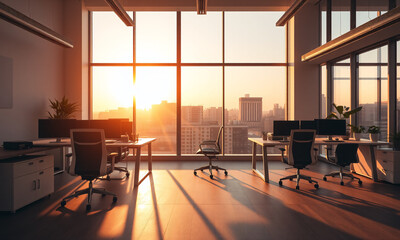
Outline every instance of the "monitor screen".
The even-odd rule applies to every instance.
[[[41,138],[69,138],[70,136],[70,129],[76,128],[75,127],[75,123],[76,125],[77,120],[73,119],[39,119],[38,122],[38,137]]]
[[[299,121],[274,121],[273,132],[275,137],[276,136],[290,136],[291,130],[299,129]]]
[[[328,119],[316,119],[317,127],[317,134],[320,135],[337,136],[341,136],[346,135],[346,120]]]
[[[121,120],[88,120],[89,122],[89,128],[94,129],[104,129],[106,139],[107,138],[120,138],[121,136]]]
[[[315,130],[316,130],[316,122],[313,120],[302,120],[300,123],[300,129]]]

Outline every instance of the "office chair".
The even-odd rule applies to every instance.
[[[121,180],[130,176],[130,174],[128,170],[128,165],[127,158],[129,154],[129,149],[125,147],[117,147],[108,149],[109,150],[109,154],[107,160],[110,164],[113,160],[114,157],[114,170],[118,170],[120,172],[125,172],[125,176],[121,178],[111,178],[109,174],[107,175],[106,180]],[[116,166],[117,162],[118,163],[123,161],[125,161],[125,166]]]
[[[218,171],[220,170],[224,170],[224,174],[228,176],[228,173],[226,169],[216,166],[212,165],[212,159],[218,160],[217,155],[221,154],[220,140],[222,132],[223,126],[221,126],[218,133],[217,138],[216,140],[209,140],[203,141],[199,146],[199,150],[195,153],[198,154],[202,154],[208,158],[209,160],[209,164],[205,166],[198,168],[194,170],[194,175],[197,175],[198,170],[202,171],[205,169],[209,169],[210,174],[210,178],[213,179],[212,169],[214,169]]]
[[[337,145],[335,153],[335,157],[331,157],[327,160],[329,160],[333,162],[340,167],[340,171],[335,171],[325,175],[323,178],[324,181],[327,181],[327,176],[331,176],[333,177],[339,175],[340,179],[340,184],[344,186],[343,178],[344,176],[349,177],[353,180],[354,178],[359,180],[358,181],[358,182],[361,186],[362,182],[361,179],[357,177],[350,173],[344,173],[343,170],[344,167],[350,165],[351,163],[355,163],[359,162],[358,156],[357,153],[358,148],[358,144],[353,143],[351,144],[339,144]]]
[[[314,187],[319,188],[318,182],[314,180],[310,177],[300,173],[300,169],[304,168],[308,165],[313,163],[316,161],[315,152],[313,155],[313,148],[315,137],[315,130],[292,130],[289,144],[288,153],[288,158],[283,157],[283,161],[297,169],[297,173],[295,175],[291,175],[280,179],[279,181],[279,185],[282,186],[282,181],[287,179],[292,180],[295,178],[297,179],[296,184],[296,189],[299,189],[299,185],[300,179],[303,179],[309,181],[309,183],[315,183]]]
[[[93,193],[103,194],[101,196],[108,195],[113,196],[113,204],[117,201],[117,195],[100,188],[93,188],[93,181],[97,178],[108,174],[113,171],[114,165],[114,159],[117,154],[112,154],[113,158],[111,164],[107,164],[107,152],[105,142],[104,129],[71,129],[70,133],[72,149],[72,158],[71,165],[68,172],[72,175],[79,175],[84,180],[89,181],[89,187],[85,189],[77,191],[71,195],[64,198],[61,202],[61,206],[65,206],[67,200],[84,194],[88,194],[88,203],[85,208],[88,212],[91,208],[91,201]]]

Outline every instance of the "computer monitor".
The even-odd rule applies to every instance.
[[[300,129],[315,130],[316,130],[316,122],[313,120],[302,120],[300,123]]]
[[[60,143],[62,138],[69,138],[70,136],[70,129],[74,129],[77,122],[77,120],[73,119],[39,119],[38,122],[38,137],[41,138],[57,138],[56,143]]]
[[[273,132],[274,136],[281,136],[286,137],[290,136],[291,132],[291,130],[299,129],[299,121],[274,121]]]
[[[317,131],[317,135],[325,135],[329,137],[330,140],[332,136],[341,136],[346,135],[346,120],[330,119],[316,119]]]
[[[118,119],[114,120],[110,120],[88,120],[89,122],[89,128],[94,129],[104,129],[106,139],[107,138],[121,138],[121,133],[122,135],[121,128],[121,120]]]

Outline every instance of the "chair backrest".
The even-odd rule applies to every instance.
[[[218,148],[219,152],[221,152],[221,148],[220,144],[221,138],[223,127],[224,126],[221,126],[218,133],[216,141],[216,144]]]
[[[346,166],[350,164],[351,163],[356,163],[359,161],[358,157],[357,152],[359,145],[354,143],[347,143],[345,144],[338,144],[336,148],[335,154],[336,160],[336,164],[340,165],[341,166]]]
[[[292,165],[295,167],[304,167],[315,162],[316,160],[313,155],[313,147],[315,139],[316,131],[314,130],[292,130],[291,133],[289,147],[289,151],[288,164]]]
[[[93,178],[105,175],[107,174],[107,154],[105,142],[105,135],[103,129],[71,129],[70,133],[73,156],[69,173],[82,176],[82,178]]]

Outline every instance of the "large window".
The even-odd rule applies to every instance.
[[[128,12],[135,19],[135,28],[126,27],[112,12],[92,12],[92,60],[91,64],[92,80],[92,118],[136,118],[134,123],[139,137],[157,137],[153,150],[154,154],[193,154],[197,151],[199,142],[208,139],[215,139],[220,125],[225,124],[223,145],[225,154],[250,154],[248,136],[261,136],[263,131],[272,131],[272,120],[285,119],[286,91],[286,71],[285,28],[276,28],[275,23],[284,12],[209,12],[205,15],[198,15],[194,12]],[[247,102],[255,100],[254,106]],[[132,109],[135,101],[136,108]]]
[[[359,118],[358,124],[367,127],[374,125],[381,128],[381,132],[380,136],[381,140],[387,140],[387,124],[388,82],[387,78],[388,74],[387,69],[387,45],[361,54],[359,55],[358,82],[359,94],[358,92],[359,100],[359,106],[363,106],[363,110],[358,114]]]

